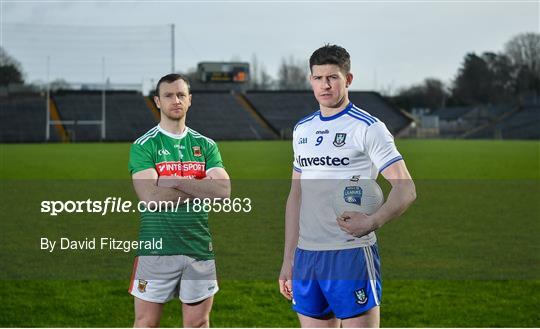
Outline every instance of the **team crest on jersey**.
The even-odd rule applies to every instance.
[[[143,293],[146,292],[146,287],[148,282],[144,280],[138,280],[138,288],[139,292]]]
[[[368,299],[364,289],[362,288],[360,289],[355,291],[356,302],[359,304],[363,304],[362,305],[366,303]]]
[[[346,133],[336,133],[335,136],[333,143],[333,145],[337,147],[341,147],[341,146],[345,145]]]
[[[197,157],[202,156],[202,155],[201,151],[200,146],[194,146],[192,147],[193,153],[193,155]]]

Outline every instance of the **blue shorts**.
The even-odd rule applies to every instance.
[[[332,312],[339,319],[354,317],[366,312],[372,308],[379,305],[381,301],[382,287],[380,272],[380,262],[377,245],[372,246],[341,250],[319,251],[310,251],[297,248],[294,259],[292,284],[293,296],[293,311],[311,317],[320,318]]]

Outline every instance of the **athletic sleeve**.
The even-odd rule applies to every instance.
[[[217,144],[215,142],[208,145],[207,153],[205,155],[206,167],[206,171],[210,170],[209,169],[218,167],[220,168],[224,168],[223,163]]]
[[[128,166],[129,170],[132,175],[137,172],[150,168],[155,168],[155,164],[152,156],[149,150],[141,145],[133,143],[130,149],[130,154]]]
[[[396,148],[393,137],[385,125],[385,124],[379,121],[369,126],[366,131],[365,142],[365,150],[380,173],[382,171],[395,162],[403,159],[401,155]]]

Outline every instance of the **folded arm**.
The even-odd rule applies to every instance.
[[[371,215],[367,215],[359,212],[344,212],[337,220],[338,224],[342,230],[357,237],[365,235],[380,228],[388,222],[404,213],[416,198],[416,191],[414,183],[408,171],[404,161],[398,161],[383,170],[382,174],[390,183],[392,187],[386,201],[376,212]]]
[[[230,197],[231,188],[229,175],[227,173],[222,167],[215,167],[208,171],[206,177],[203,179],[188,179],[184,177],[174,176],[163,176],[159,178],[158,185],[160,187],[165,187],[178,190],[179,191],[190,195],[196,198],[225,199]]]
[[[132,176],[133,183],[135,191],[140,201],[148,202],[153,201],[153,202],[164,201],[177,201],[179,197],[182,201],[193,196],[192,195],[173,188],[158,186],[158,174],[154,168],[150,168],[134,173]]]

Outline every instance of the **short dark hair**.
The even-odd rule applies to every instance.
[[[337,45],[333,45],[327,44],[322,47],[314,51],[310,58],[309,63],[311,72],[314,65],[334,64],[338,66],[342,72],[346,73],[350,73],[350,56],[346,49]]]
[[[191,93],[190,88],[190,83],[187,77],[181,74],[173,73],[164,76],[158,81],[155,92],[155,95],[159,97],[159,90],[161,83],[165,82],[167,83],[171,83],[178,80],[181,80],[185,82],[188,88],[188,93]]]

